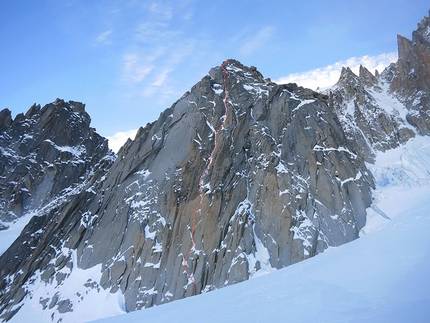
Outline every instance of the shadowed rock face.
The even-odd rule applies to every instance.
[[[127,142],[107,174],[94,175],[83,189],[70,198],[68,203],[32,220],[19,238],[0,259],[3,281],[2,310],[4,319],[9,317],[27,295],[26,283],[38,268],[46,274],[38,278],[45,283],[60,286],[75,266],[84,269],[100,266],[100,280],[91,282],[92,288],[100,288],[115,292],[119,290],[125,295],[125,308],[130,311],[193,295],[194,285],[184,271],[184,258],[190,248],[192,234],[195,244],[185,262],[185,267],[194,281],[197,294],[246,280],[258,272],[281,268],[320,253],[330,246],[336,246],[355,239],[365,222],[365,210],[371,203],[372,178],[360,156],[350,147],[337,117],[326,105],[327,97],[294,84],[278,85],[266,81],[254,67],[247,67],[231,59],[225,66],[226,73],[219,67],[215,68],[170,108],[163,112],[157,121],[140,129],[134,141]],[[68,299],[47,295],[41,299],[41,305],[52,311],[64,312],[73,307]],[[19,253],[22,261],[2,267],[6,262]],[[228,89],[230,111],[226,120],[226,107],[223,100]],[[210,168],[202,176],[211,154],[213,158]],[[215,148],[215,130],[220,128]],[[192,217],[195,211],[195,227],[192,231]]]
[[[68,102],[58,99],[53,103],[46,105],[42,108],[38,105],[33,105],[26,114],[20,114],[12,121],[10,111],[6,109],[0,112],[2,123],[0,127],[0,206],[0,220],[7,228],[7,221],[13,221],[24,213],[48,204],[56,195],[66,194],[61,192],[83,182],[83,178],[91,172],[95,164],[101,161],[108,153],[107,140],[98,135],[93,128],[89,128],[90,118],[84,109],[84,104],[72,101]]]

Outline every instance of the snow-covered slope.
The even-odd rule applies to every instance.
[[[418,137],[396,149],[377,155],[375,165],[371,166],[378,182],[373,209],[368,208],[368,221],[360,239],[327,251],[310,259],[269,274],[226,288],[152,308],[97,321],[101,323],[168,322],[241,322],[253,321],[266,322],[429,322],[430,316],[430,212],[430,137]]]

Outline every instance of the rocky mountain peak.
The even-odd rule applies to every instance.
[[[126,311],[148,307],[243,281],[263,271],[269,271],[286,266],[324,251],[328,247],[356,239],[365,221],[365,210],[370,205],[373,182],[362,158],[351,149],[335,114],[327,106],[327,96],[292,84],[279,85],[265,79],[256,68],[245,66],[234,60],[227,60],[220,67],[215,67],[170,108],[162,113],[157,121],[140,129],[134,141],[129,141],[121,150],[114,164],[104,173],[95,173],[86,185],[68,198],[67,202],[31,222],[21,236],[0,259],[2,281],[10,283],[1,286],[3,318],[8,318],[23,299],[35,297],[28,290],[25,282],[31,277],[60,291],[63,281],[73,276],[73,270],[99,268],[98,278],[83,286],[76,285],[76,292],[83,296],[96,290],[124,294]],[[56,318],[73,308],[74,296],[63,292],[53,295],[42,293],[36,301]],[[72,108],[75,104],[58,102],[31,113],[43,120],[44,128],[55,137],[57,132],[44,117],[44,113],[57,111],[56,107]],[[6,261],[18,254],[22,260],[10,265]],[[34,277],[36,269],[51,274]]]
[[[349,67],[342,67],[341,73],[338,81],[336,86],[338,86],[346,89],[347,92],[351,95],[358,91],[362,91],[364,88],[362,87],[369,87],[377,85],[378,81],[377,77],[372,74],[367,68],[362,65],[360,65],[359,69],[359,73],[358,77]]]
[[[74,184],[82,183],[82,176],[91,171],[92,167],[106,156],[110,154],[106,140],[97,134],[94,129],[90,127],[90,117],[84,110],[85,105],[78,102],[58,99],[54,102],[43,106],[34,104],[25,114],[19,113],[13,121],[9,110],[4,110],[0,112],[2,122],[0,134],[0,203],[3,207],[0,211],[0,221],[3,221],[3,227],[7,227],[7,222],[21,216],[27,211],[47,204],[64,189],[69,188]]]
[[[236,60],[232,59],[227,59],[224,68],[228,73],[227,74],[228,78],[234,77],[238,78],[247,83],[264,83],[266,82],[262,74],[258,71],[256,67],[252,66],[249,67],[245,66],[240,62]],[[218,84],[223,84],[224,81],[223,76],[224,72],[223,68],[220,66],[214,68],[209,71],[209,76]]]
[[[412,35],[414,41],[419,41],[424,38],[427,42],[430,42],[430,9],[429,11],[429,16],[422,19],[421,22],[417,24],[417,30],[413,31]]]
[[[367,68],[361,65],[360,64],[359,71],[359,77],[361,81],[365,86],[369,87],[374,86],[378,84],[378,80],[376,76],[371,73]]]
[[[330,97],[330,106],[337,114],[344,128],[351,146],[355,147],[368,161],[372,161],[375,151],[391,149],[415,136],[416,132],[422,134],[430,134],[430,99],[429,95],[430,91],[430,44],[428,39],[429,31],[429,17],[424,17],[410,40],[402,36],[398,35],[398,61],[393,63],[380,74],[373,75],[364,67],[360,65],[359,76],[355,75],[349,68],[343,68],[338,83],[326,92]],[[385,103],[390,102],[391,106]]]
[[[342,124],[349,142],[350,146],[360,153],[367,161],[372,162],[374,156],[376,151],[384,151],[398,146],[415,136],[415,132],[410,125],[406,124],[406,121],[399,116],[406,113],[400,101],[398,107],[394,106],[386,106],[384,102],[393,101],[392,95],[387,92],[387,85],[391,84],[387,81],[386,72],[385,70],[382,76],[375,76],[363,66],[360,66],[358,76],[349,68],[345,67],[343,68],[338,82],[330,89],[327,92],[330,97],[329,107],[334,110]]]
[[[349,99],[353,97],[357,91],[362,91],[363,86],[359,77],[348,67],[342,67],[341,73],[338,81],[335,86],[335,87],[342,88],[345,92],[345,96],[346,94]]]

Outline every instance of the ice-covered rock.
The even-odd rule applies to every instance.
[[[331,88],[327,90],[330,100],[329,106],[337,115],[347,136],[349,145],[355,150],[359,152],[366,160],[370,162],[374,159],[375,151],[385,151],[396,147],[400,144],[404,143],[415,136],[414,128],[406,121],[405,117],[407,110],[404,105],[389,91],[389,83],[385,83],[369,72],[366,68],[361,66],[359,76],[355,75],[349,68],[343,68],[341,74],[339,81]]]

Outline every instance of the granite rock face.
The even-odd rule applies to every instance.
[[[430,81],[428,76],[430,71],[430,57],[429,53],[430,49],[430,17],[424,17],[418,25],[417,29],[412,34],[412,41],[400,35],[397,35],[399,59],[397,63],[392,67],[395,74],[390,87],[390,90],[399,94],[406,98],[412,96],[420,91],[430,91]]]
[[[412,34],[412,41],[399,35],[398,38],[398,48],[399,58],[396,64],[393,64],[384,71],[383,79],[390,84],[390,92],[394,95],[405,105],[408,110],[406,118],[408,122],[416,128],[421,135],[430,135],[430,30],[430,10],[429,17],[424,17],[418,25],[418,28]]]

